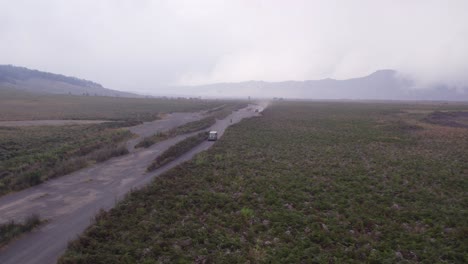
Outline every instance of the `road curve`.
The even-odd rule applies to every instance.
[[[48,219],[47,223],[14,241],[0,250],[0,264],[16,264],[55,263],[57,259],[65,250],[68,242],[78,236],[90,224],[93,217],[100,209],[108,210],[129,191],[149,183],[153,178],[190,159],[196,154],[209,148],[214,142],[204,142],[174,161],[151,173],[145,173],[146,168],[156,156],[174,144],[191,135],[192,134],[178,136],[156,144],[149,148],[135,151],[125,156],[117,157],[96,165],[47,182],[43,184],[18,192],[0,198],[0,223],[13,219],[21,219],[33,213],[38,213],[42,219]],[[258,114],[251,109],[245,108],[232,113],[229,117],[218,121],[210,128],[217,131],[220,138],[228,126],[244,119]],[[149,131],[142,128],[143,134]],[[191,116],[195,119],[199,116]],[[130,148],[134,146],[132,141]],[[178,122],[168,122],[173,124]]]

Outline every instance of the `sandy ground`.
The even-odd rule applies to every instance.
[[[20,220],[34,213],[38,213],[43,220],[47,218],[48,222],[30,233],[24,235],[0,250],[0,263],[4,264],[15,263],[29,264],[36,263],[55,263],[57,259],[65,250],[69,240],[76,238],[90,224],[93,217],[100,209],[109,209],[129,191],[140,187],[150,182],[153,178],[190,159],[196,154],[207,149],[215,143],[206,141],[174,161],[151,173],[146,173],[146,168],[155,157],[174,144],[191,135],[191,134],[174,137],[145,149],[138,149],[125,156],[117,157],[59,178],[48,181],[40,185],[15,193],[0,197],[0,224],[12,219]],[[183,114],[172,114],[165,119],[147,123],[135,127],[131,130],[140,136],[146,136],[159,131],[167,130],[184,123],[200,118],[200,114],[194,113],[187,113]],[[223,120],[219,120],[209,129],[217,131],[220,138],[228,126],[242,120],[260,114],[251,110],[243,109],[233,113]],[[129,145],[134,146],[136,141]]]

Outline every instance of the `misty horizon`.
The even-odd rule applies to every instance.
[[[31,93],[105,96],[118,97],[135,97],[139,98],[149,96],[204,98],[208,99],[223,98],[245,98],[270,99],[275,98],[315,100],[411,100],[423,100],[468,101],[468,93],[456,87],[444,86],[434,86],[429,89],[415,86],[415,81],[393,70],[379,70],[367,76],[342,80],[331,79],[271,82],[263,81],[254,81],[223,83],[215,83],[206,85],[169,87],[162,89],[160,93],[135,93],[107,88],[98,83],[80,78],[51,73],[10,65],[0,65],[0,85],[1,89],[26,91]]]
[[[3,40],[0,44],[0,64],[9,64],[96,81],[107,88],[144,94],[184,94],[183,87],[221,83],[235,83],[253,81],[278,82],[332,79],[345,80],[367,76],[379,70],[390,69],[413,81],[413,89],[425,89],[441,86],[453,88],[466,93],[468,62],[468,19],[465,15],[468,5],[467,1],[398,1],[359,1],[350,3],[345,1],[294,1],[286,3],[279,1],[202,1],[196,2],[174,1],[99,1],[46,1],[0,2],[0,33]]]

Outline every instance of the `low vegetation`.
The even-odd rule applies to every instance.
[[[50,126],[26,127],[0,127],[0,195],[13,191],[19,190],[42,183],[48,179],[64,175],[82,168],[94,163],[104,161],[112,157],[126,154],[129,150],[122,144],[133,135],[127,130],[118,127],[127,124],[123,121],[90,125]]]
[[[157,143],[178,135],[191,133],[206,129],[210,127],[216,123],[216,119],[211,116],[195,121],[190,122],[178,127],[168,131],[164,132],[159,132],[151,136],[146,137],[135,146],[137,148],[147,148]]]
[[[226,102],[221,101],[193,99],[141,98],[126,98],[95,96],[50,95],[32,94],[19,91],[13,91],[0,87],[0,121],[7,120],[75,119],[96,120],[105,120],[150,121],[157,119],[161,113],[176,112],[191,112],[209,109],[221,106]]]
[[[160,132],[153,135],[145,138],[140,142],[136,146],[137,149],[142,147],[147,148],[154,144],[175,136],[183,134],[191,133],[207,129],[215,124],[217,119],[223,119],[225,118],[234,111],[238,110],[247,106],[246,104],[242,103],[239,103],[230,105],[225,105],[207,111],[208,116],[199,120],[193,121],[168,131],[164,132]]]
[[[69,173],[94,163],[106,160],[112,157],[128,153],[123,143],[133,135],[122,127],[137,125],[145,121],[151,121],[160,117],[164,113],[172,112],[197,111],[224,107],[226,101],[192,99],[142,98],[123,98],[113,97],[34,94],[0,87],[0,120],[52,120],[57,119],[110,120],[111,122],[89,125],[69,125],[57,127],[48,126],[22,127],[4,127],[0,126],[0,195],[39,184],[48,179]],[[149,144],[147,139],[141,144]]]
[[[143,138],[135,147],[138,148],[147,148],[157,143],[165,140],[171,137],[169,132],[158,132],[151,136]]]
[[[468,217],[466,192],[468,184],[468,129],[428,123],[423,119],[435,110],[467,111],[468,105],[339,103],[325,102],[277,102],[263,112],[263,116],[250,119],[232,126],[212,148],[154,180],[152,184],[141,190],[131,193],[112,210],[101,213],[93,224],[76,240],[71,242],[58,263],[352,263],[468,263],[467,244]]]
[[[24,233],[29,232],[36,227],[42,223],[42,221],[40,220],[38,215],[32,215],[25,219],[24,223],[17,223],[13,221],[4,224],[0,224],[0,248],[4,246],[13,239]]]
[[[207,111],[209,112],[211,116],[215,117],[217,119],[224,119],[234,111],[237,111],[248,106],[248,104],[244,102],[238,102],[234,104],[230,104],[223,106],[225,107],[214,109],[217,111]]]
[[[208,132],[202,132],[187,138],[172,146],[157,157],[151,165],[147,169],[148,171],[152,171],[159,168],[172,161],[179,157],[201,143],[206,140],[208,136]]]
[[[436,111],[425,118],[426,121],[431,123],[436,124],[455,127],[461,127],[468,128],[468,111],[447,111],[443,112],[439,111]]]
[[[195,121],[191,122],[176,128],[172,131],[171,130],[171,134],[177,135],[190,133],[206,129],[210,127],[216,123],[216,117],[212,116],[208,116],[208,117]]]

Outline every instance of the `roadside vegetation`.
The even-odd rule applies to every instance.
[[[157,143],[165,140],[171,137],[169,132],[158,132],[153,135],[148,137],[143,138],[139,143],[135,145],[135,148],[147,148]]]
[[[42,223],[42,221],[40,220],[38,215],[32,215],[25,219],[24,223],[19,223],[12,221],[9,222],[4,224],[0,224],[0,248],[4,246],[13,239],[19,236],[24,233],[29,232]]]
[[[212,116],[208,116],[208,117],[198,120],[190,122],[178,127],[165,132],[159,132],[151,136],[146,137],[135,146],[137,148],[147,148],[157,143],[178,135],[191,133],[206,129],[210,127],[216,123],[216,118]]]
[[[217,119],[223,119],[233,112],[243,108],[248,105],[244,103],[237,103],[235,104],[224,105],[207,111],[208,116],[205,117],[199,120],[193,121],[168,131],[164,132],[159,132],[151,136],[145,138],[134,147],[138,148],[142,147],[147,148],[154,144],[178,135],[191,133],[207,129],[215,124]]]
[[[172,146],[157,157],[154,161],[147,169],[147,171],[152,171],[157,169],[174,160],[206,140],[208,137],[208,132],[201,132],[185,139]]]
[[[229,128],[221,139],[208,151],[156,178],[153,183],[143,189],[131,193],[112,210],[98,214],[95,222],[77,239],[71,242],[58,263],[352,263],[467,263],[468,229],[468,216],[466,191],[468,187],[468,129],[425,122],[425,118],[435,111],[468,111],[468,105],[403,103],[397,104],[317,102],[276,102],[263,112],[263,116],[246,120]]]
[[[202,119],[185,124],[176,128],[172,131],[169,133],[172,134],[177,135],[190,133],[206,129],[210,127],[216,123],[216,117],[212,115],[209,116]]]
[[[129,153],[123,142],[132,137],[132,133],[125,129],[119,128],[119,126],[128,124],[124,122],[111,122],[107,123],[88,125],[49,126],[15,127],[0,127],[0,195],[19,190],[39,184],[49,179],[67,174],[97,162],[101,162],[113,157]]]

